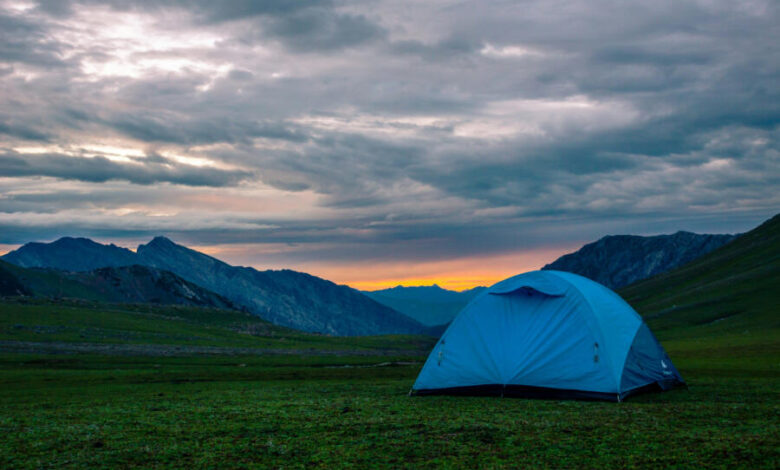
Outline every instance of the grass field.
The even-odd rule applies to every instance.
[[[333,338],[302,334],[271,326],[246,328],[257,319],[219,316],[225,312],[181,308],[101,307],[39,303],[1,303],[0,337],[7,345],[19,341],[46,343],[111,341],[122,344],[176,344],[192,341],[217,348],[208,354],[192,354],[184,350],[168,356],[0,353],[0,468],[196,467],[201,468],[330,468],[337,467],[478,468],[517,467],[580,468],[584,467],[777,468],[780,464],[780,398],[777,394],[780,358],[776,330],[743,333],[661,339],[691,388],[638,397],[620,404],[613,403],[454,397],[407,397],[407,393],[433,340],[417,337]],[[257,354],[237,355],[231,347],[257,348]],[[156,330],[147,322],[162,322]]]
[[[780,461],[777,379],[768,363],[751,369],[752,361],[719,369],[702,369],[671,351],[691,389],[638,397],[622,404],[612,403],[452,397],[408,398],[406,394],[420,365],[364,367],[367,358],[333,357],[311,361],[297,357],[107,358],[93,355],[64,357],[5,355],[0,358],[2,377],[0,400],[0,468],[101,467],[230,467],[319,468],[376,466],[430,468],[444,466],[472,468],[543,466],[553,468],[598,467],[777,468]]]

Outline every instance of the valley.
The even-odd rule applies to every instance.
[[[780,330],[778,304],[780,217],[775,217],[742,237],[682,267],[621,289],[619,293],[641,313],[687,382],[689,388],[637,396],[623,403],[444,396],[412,397],[406,396],[436,338],[422,335],[377,335],[340,337],[303,332],[271,323],[247,311],[192,305],[107,302],[97,298],[89,299],[13,296],[0,299],[0,430],[7,438],[0,441],[0,464],[3,468],[88,467],[167,468],[190,467],[283,467],[287,468],[378,467],[409,468],[536,466],[560,468],[586,467],[775,468],[780,458],[780,402],[776,393],[780,371]],[[16,276],[0,278],[10,293],[49,283],[15,283],[18,278],[29,280],[19,268],[8,268]],[[52,272],[32,270],[51,282]]]

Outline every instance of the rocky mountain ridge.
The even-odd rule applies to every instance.
[[[13,296],[27,296],[57,298],[72,298],[115,303],[146,303],[172,305],[186,305],[225,309],[237,309],[235,304],[223,297],[185,280],[171,272],[139,265],[100,268],[89,271],[70,272],[46,268],[23,268],[0,260],[0,295]]]
[[[542,269],[566,271],[582,275],[613,289],[617,289],[661,273],[669,271],[694,260],[718,248],[735,239],[737,235],[724,235],[698,234],[682,231],[673,234],[653,236],[619,235],[606,236],[594,242],[585,245],[576,252],[562,256],[550,264],[545,265]]]
[[[253,268],[233,266],[212,257],[175,243],[164,237],[156,237],[151,242],[139,246],[136,252],[110,245],[103,245],[88,239],[74,238],[62,239],[48,244],[30,243],[4,256],[6,261],[26,267],[48,267],[71,271],[84,271],[109,266],[140,265],[169,271],[192,283],[223,296],[235,304],[276,324],[304,331],[343,336],[386,334],[414,334],[427,333],[428,329],[420,323],[347,287],[304,273],[289,270],[273,271],[259,271]]]
[[[2,256],[3,260],[12,264],[23,267],[42,267],[68,271],[88,271],[104,267],[129,266],[135,264],[140,264],[137,255],[130,250],[111,244],[106,245],[95,242],[87,238],[63,237],[51,243],[30,242],[21,247]]]

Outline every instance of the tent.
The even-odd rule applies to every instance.
[[[411,395],[446,394],[490,395],[550,398],[596,399],[618,401],[636,393],[657,390],[666,390],[685,383],[668,356],[641,317],[617,294],[600,284],[575,274],[550,270],[529,272],[501,281],[474,298],[454,319],[431,352],[412,389]]]

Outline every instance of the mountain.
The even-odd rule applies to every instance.
[[[276,324],[304,331],[344,336],[387,334],[431,334],[424,325],[390,308],[374,301],[357,291],[308,274],[288,270],[274,271],[259,271],[252,268],[232,266],[219,260],[177,244],[164,237],[157,237],[147,244],[139,246],[136,252],[110,245],[103,245],[87,239],[64,238],[48,244],[29,243],[2,257],[6,261],[26,267],[41,267],[72,271],[87,271],[106,266],[142,265],[171,272],[194,284],[223,296],[235,304]]]
[[[758,227],[740,236],[733,241],[679,268],[636,283],[621,290],[620,294],[643,315],[653,329],[668,338],[689,336],[704,337],[720,333],[736,334],[735,345],[740,345],[751,337],[764,336],[767,350],[778,351],[778,330],[780,326],[780,290],[780,214]],[[751,352],[742,347],[743,354]]]
[[[426,325],[431,326],[441,325],[449,323],[470,300],[485,289],[483,286],[460,292],[443,289],[437,285],[432,286],[407,287],[399,286],[382,290],[362,292],[366,295],[378,302],[394,309]]]
[[[139,265],[128,266],[100,268],[89,272],[74,273],[69,276],[74,280],[90,287],[113,302],[132,303],[179,304],[213,307],[223,309],[237,309],[233,303],[224,297],[185,280],[171,272]]]
[[[13,265],[0,261],[0,297],[11,296],[28,296],[33,294],[14,274],[12,270],[6,269],[6,266],[12,268]]]
[[[3,260],[21,267],[44,267],[68,271],[86,271],[109,266],[126,266],[138,264],[136,254],[125,248],[118,247],[112,244],[104,245],[85,238],[63,237],[52,243],[40,243],[34,242],[28,243],[16,250],[2,256]]]
[[[374,301],[355,290],[308,274],[289,270],[276,270],[259,271],[252,268],[232,266],[219,260],[177,244],[163,237],[157,237],[147,244],[139,246],[137,252],[144,264],[172,271],[191,281],[221,294],[275,324],[310,332],[316,332],[341,336],[349,336],[400,333],[423,333],[427,330],[422,324],[410,318]]]
[[[120,303],[148,303],[172,305],[186,305],[227,309],[236,309],[235,305],[227,299],[183,279],[170,272],[138,265],[119,267],[109,267],[83,272],[68,272],[51,269],[31,268],[23,268],[0,260],[0,295],[12,296],[21,295],[55,298],[74,298],[97,301]],[[11,286],[10,290],[2,286]]]
[[[606,236],[595,242],[585,245],[578,251],[563,256],[541,269],[566,271],[582,275],[613,289],[617,289],[641,280],[683,265],[732,241],[737,235],[720,235],[698,234],[682,231],[674,234],[644,237],[629,235]]]

